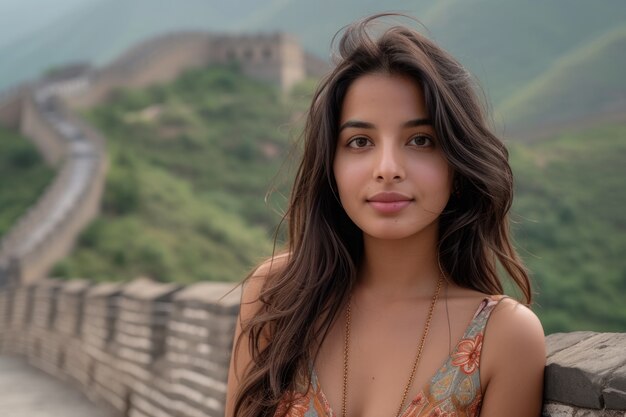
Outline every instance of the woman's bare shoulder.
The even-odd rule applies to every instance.
[[[285,266],[289,259],[289,253],[281,253],[266,260],[256,267],[249,277],[244,281],[243,286],[241,304],[242,310],[251,310],[245,307],[250,306],[254,307],[258,305],[261,292],[265,285],[268,278],[274,274],[279,273]]]
[[[287,251],[276,255],[264,261],[259,265],[256,268],[252,273],[250,277],[256,280],[261,280],[266,279],[269,275],[280,271],[287,264],[290,255]]]
[[[540,321],[536,314],[527,306],[509,297],[505,297],[497,305],[491,315],[489,327],[490,331],[494,333],[494,338],[498,339],[503,338],[521,343],[526,340],[530,343],[544,343],[544,332]]]
[[[509,297],[506,297],[499,301],[491,314],[489,321],[485,330],[485,348],[493,350],[494,357],[496,353],[501,353],[508,350],[509,353],[520,352],[525,352],[523,356],[527,356],[535,353],[541,360],[545,360],[545,338],[543,328],[539,319],[535,313],[528,307],[521,303]]]
[[[485,397],[484,406],[485,416],[500,415],[505,411],[518,408],[519,415],[534,415],[540,409],[546,356],[545,347],[545,338],[543,328],[536,314],[528,307],[510,298],[503,298],[492,312],[486,327],[481,356],[481,380],[485,381]]]
[[[226,416],[233,416],[235,396],[246,369],[252,361],[252,353],[249,348],[249,326],[251,322],[260,311],[262,304],[260,298],[267,279],[286,265],[288,254],[282,254],[273,257],[260,264],[244,281],[242,292],[239,319],[236,325],[227,386],[226,407]],[[262,349],[266,346],[269,338],[267,326],[264,330],[264,336],[260,338],[259,343]]]
[[[528,337],[530,341],[538,339],[543,343],[544,334],[542,326],[537,316],[531,309],[512,298],[508,297],[503,297],[497,304],[490,316],[487,332],[494,333],[493,339],[500,339],[500,335],[508,340],[512,337],[518,337],[524,339]],[[481,301],[487,298],[498,298],[502,296],[487,294],[474,289],[467,288],[456,286],[451,286],[449,295],[450,299],[455,299],[463,301],[469,306],[476,306]]]

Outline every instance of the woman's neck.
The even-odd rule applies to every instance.
[[[437,249],[437,237],[436,233],[421,234],[398,240],[383,240],[364,235],[364,256],[358,278],[357,289],[364,292],[389,301],[428,297],[432,296],[440,276]]]

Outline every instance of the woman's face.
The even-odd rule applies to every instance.
[[[341,110],[338,139],[333,169],[342,206],[355,224],[368,236],[383,239],[402,239],[428,231],[436,235],[437,221],[447,203],[451,193],[453,173],[441,150],[425,104],[423,92],[419,84],[406,76],[373,73],[362,76],[353,81],[346,93]]]

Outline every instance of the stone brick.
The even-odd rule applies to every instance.
[[[622,410],[626,410],[626,364],[612,371],[603,394],[605,407],[611,409]],[[626,344],[621,348],[626,349]]]
[[[546,403],[543,408],[542,413],[542,417],[573,417],[576,410],[572,407],[564,404]]]
[[[610,333],[605,333],[592,336],[558,352],[548,358],[545,379],[546,383],[545,396],[546,400],[593,409],[599,409],[603,407],[603,396],[604,383],[615,369],[626,363],[626,334]]]
[[[584,331],[578,331],[580,332],[562,333],[556,333],[548,335],[545,340],[547,357],[549,357],[558,352],[564,349],[574,345],[579,342],[593,336],[597,334],[596,332]]]
[[[233,315],[238,314],[241,294],[241,288],[233,284],[227,283],[203,282],[191,285],[177,293],[173,300],[177,303],[183,303],[185,306],[194,307],[203,305],[211,310]]]
[[[542,412],[542,417],[626,417],[626,413],[624,411],[620,411],[601,409],[589,409],[576,407],[564,404],[552,403],[545,403]]]
[[[136,300],[153,301],[158,301],[167,299],[181,287],[175,284],[168,284],[160,283],[144,278],[138,278],[128,284],[124,287],[123,294],[125,297],[129,297]]]

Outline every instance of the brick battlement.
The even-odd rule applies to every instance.
[[[63,281],[47,280],[30,285],[0,288],[0,354],[24,355],[30,363],[63,380],[71,381],[94,401],[112,409],[118,416],[163,417],[222,417],[234,328],[239,308],[240,290],[232,284],[207,282],[184,286],[165,284],[140,279],[129,283],[106,283],[94,284],[84,281]],[[626,416],[626,334],[610,333],[575,332],[547,336],[548,352],[546,378],[544,416],[555,417],[596,416]]]

